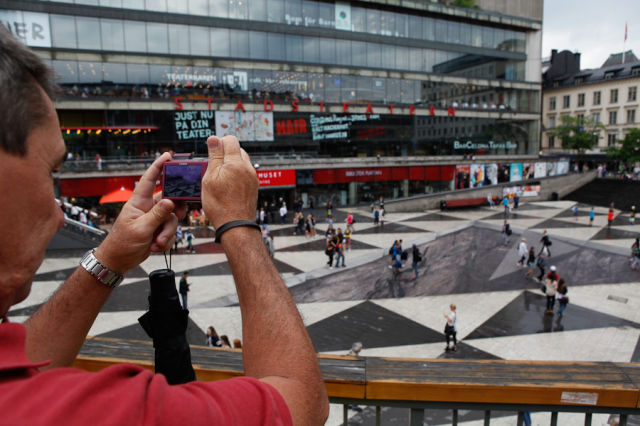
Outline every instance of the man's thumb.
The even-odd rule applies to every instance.
[[[149,227],[153,231],[163,224],[173,211],[175,206],[173,202],[167,199],[162,199],[156,204],[152,208],[152,209],[143,216],[144,220],[143,226]]]
[[[208,151],[209,163],[209,168],[214,168],[218,167],[223,164],[224,160],[224,146],[221,139],[216,136],[210,136],[207,140]]]

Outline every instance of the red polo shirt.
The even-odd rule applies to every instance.
[[[140,367],[128,364],[115,365],[97,373],[92,373],[70,368],[57,368],[40,373],[38,368],[49,363],[33,363],[26,357],[25,350],[26,330],[22,324],[2,323],[0,327],[0,423],[15,425],[180,425],[291,425],[292,421],[285,401],[272,386],[254,379],[245,377],[215,382],[193,382],[183,385],[169,386],[163,374],[156,375]]]

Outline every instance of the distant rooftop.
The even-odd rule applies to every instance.
[[[632,50],[611,54],[605,62],[600,68],[580,70],[580,53],[574,53],[566,50],[561,52],[553,50],[549,62],[545,62],[543,68],[543,87],[547,89],[561,87],[589,84],[600,82],[606,80],[621,79],[635,77],[640,77],[640,62]]]
[[[625,52],[611,54],[608,58],[604,63],[601,68],[607,67],[615,65],[622,65],[624,59],[624,64],[630,63],[634,63],[639,61],[635,54],[634,54],[632,50],[629,50]]]

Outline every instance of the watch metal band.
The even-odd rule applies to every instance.
[[[96,279],[103,284],[111,288],[117,287],[123,280],[124,276],[111,270],[105,266],[95,257],[94,253],[95,249],[91,249],[85,253],[80,262],[80,265]]]

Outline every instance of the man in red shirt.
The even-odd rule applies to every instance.
[[[11,306],[23,301],[29,294],[32,280],[42,261],[49,242],[65,220],[54,198],[52,174],[58,171],[67,154],[52,100],[56,90],[52,73],[41,60],[0,26],[0,139],[0,192],[6,200],[0,220],[0,347],[0,421],[4,424],[229,424],[323,425],[328,413],[328,401],[314,349],[294,303],[266,251],[259,230],[249,226],[256,208],[258,180],[249,158],[234,136],[208,138],[209,164],[202,186],[204,211],[217,230],[234,276],[243,318],[243,357],[246,377],[217,382],[193,382],[171,387],[163,376],[123,363],[94,374],[70,368],[95,318],[122,276],[145,260],[151,252],[162,253],[172,246],[179,216],[184,217],[184,207],[153,196],[156,181],[170,155],[162,154],[146,171],[106,239],[92,252],[84,256],[82,263],[59,289],[24,325],[7,322],[6,315]],[[272,343],[283,339],[289,342],[285,348]],[[28,220],[20,220],[25,210],[30,212]]]

